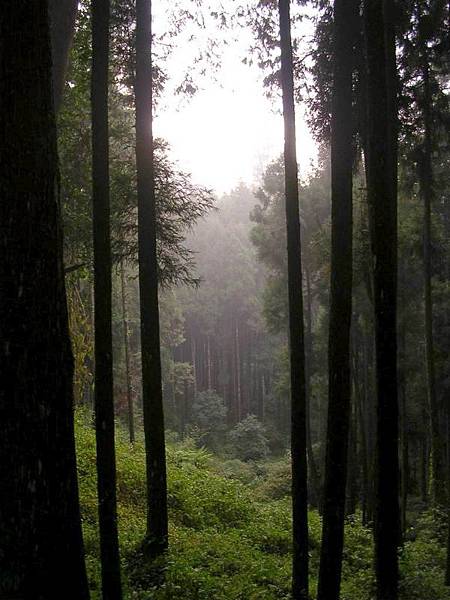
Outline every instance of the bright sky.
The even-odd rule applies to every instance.
[[[283,144],[283,124],[281,112],[281,99],[270,101],[264,95],[262,76],[257,66],[249,66],[242,63],[248,41],[241,37],[240,42],[227,45],[223,52],[220,69],[213,78],[203,78],[200,90],[189,100],[176,96],[169,82],[154,124],[154,135],[163,137],[171,144],[173,156],[181,168],[192,173],[195,182],[211,187],[219,194],[230,190],[241,181],[252,184],[257,179],[264,165],[282,152]],[[312,160],[316,157],[316,146],[307,129],[301,107],[297,108],[297,146],[300,171],[303,175],[307,173]],[[189,66],[196,43],[183,38],[170,59],[168,72],[176,74]]]

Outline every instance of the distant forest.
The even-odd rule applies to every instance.
[[[148,0],[3,0],[0,17],[0,600],[277,600],[450,600],[450,4],[443,0],[289,0],[152,2]],[[196,180],[175,158],[168,141],[154,135],[152,127],[168,82],[179,76],[178,94],[188,103],[208,76],[214,80],[220,66],[226,31],[238,38],[244,30],[253,42],[240,60],[261,72],[261,95],[267,95],[284,120],[284,152],[265,161],[253,183],[243,182],[221,195]],[[305,145],[295,129],[300,108],[317,145],[317,161],[298,175]],[[188,73],[172,73],[169,59],[181,34],[198,53]],[[151,31],[156,11],[164,15],[167,31]]]

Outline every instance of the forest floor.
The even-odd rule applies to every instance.
[[[287,458],[255,464],[220,458],[194,446],[192,441],[168,444],[168,497],[170,521],[170,549],[164,561],[164,583],[157,589],[151,587],[151,577],[139,548],[145,532],[145,458],[142,441],[130,445],[125,432],[119,425],[117,433],[117,475],[119,527],[125,596],[126,600],[266,600],[290,598],[291,541],[289,462]],[[450,592],[443,584],[445,561],[445,524],[437,515],[429,512],[423,514],[409,533],[410,540],[402,549],[400,558],[402,575],[401,600],[450,600]],[[95,464],[95,434],[88,414],[79,411],[76,418],[76,428],[81,500],[87,566],[93,600],[100,598],[100,575]],[[374,596],[374,580],[371,566],[373,553],[371,531],[362,526],[357,515],[347,523],[341,600],[371,600]],[[317,582],[321,521],[317,511],[310,510],[310,574],[311,598],[315,593]]]

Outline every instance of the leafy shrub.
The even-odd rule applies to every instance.
[[[291,496],[292,475],[291,477],[291,464],[289,456],[285,456],[283,459],[267,464],[267,472],[258,488],[259,493],[264,497],[275,500]]]
[[[215,450],[220,447],[226,427],[226,417],[227,411],[223,399],[211,389],[197,394],[192,409],[192,425],[194,426],[191,430],[191,436],[195,438],[199,446],[203,445]]]
[[[233,454],[238,458],[244,461],[257,461],[266,458],[268,451],[268,442],[265,433],[264,426],[258,421],[257,417],[253,415],[249,415],[244,420],[239,422],[229,433],[229,440]]]
[[[256,465],[235,460],[222,461],[203,448],[196,448],[192,439],[169,445],[167,450],[170,529],[170,548],[159,571],[164,577],[156,589],[141,547],[146,525],[145,456],[142,441],[130,444],[119,426],[116,439],[119,531],[123,571],[124,597],[128,600],[284,600],[290,599],[291,569],[291,499],[282,492],[289,477],[289,459]],[[405,544],[400,554],[401,580],[401,600],[450,600],[450,592],[444,585],[445,554],[444,535],[445,524],[441,515],[431,511],[420,517],[415,531],[416,539]],[[76,416],[76,432],[81,503],[87,568],[92,600],[101,599],[95,456],[95,437],[90,413],[79,411]],[[346,523],[341,600],[374,600],[374,589],[372,532],[361,525],[358,515]],[[316,510],[309,512],[310,587],[313,598],[317,587],[322,521]]]

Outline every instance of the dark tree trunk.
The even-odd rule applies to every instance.
[[[407,400],[406,377],[406,366],[405,362],[406,352],[406,348],[404,314],[399,329],[399,362],[400,366],[399,371],[399,409],[401,464],[400,479],[400,507],[401,527],[402,539],[406,529],[407,518],[406,520],[408,493],[409,467],[408,431],[407,430]]]
[[[432,140],[432,127],[431,104],[430,82],[427,47],[424,43],[421,54],[421,67],[424,93],[422,110],[424,131],[424,139],[422,155],[419,160],[418,171],[419,186],[423,202],[423,260],[424,282],[424,312],[427,388],[431,427],[432,468],[432,494],[434,503],[438,506],[445,507],[446,502],[445,441],[442,429],[441,411],[436,392],[436,380],[434,354],[433,324],[432,276],[431,253],[431,216],[433,197]]]
[[[98,500],[103,599],[121,599],[120,565],[117,522],[115,442],[112,348],[112,287],[110,231],[108,94],[109,25],[110,11],[109,0],[92,0],[92,64],[91,97],[92,106],[93,206],[94,284],[95,362],[95,416],[97,459]]]
[[[123,261],[120,266],[121,288],[122,318],[123,337],[125,360],[125,372],[127,396],[128,420],[129,433],[130,443],[134,443],[135,439],[134,408],[132,383],[131,378],[130,360],[129,341],[129,331],[128,316],[126,296],[125,275]]]
[[[290,11],[289,0],[279,0],[279,9],[281,48],[281,82],[283,103],[284,133],[285,192],[287,234],[289,318],[290,373],[291,379],[291,432],[292,478],[293,532],[293,600],[308,600],[308,533],[307,486],[306,406],[305,356],[300,227],[298,173],[296,150],[295,113],[293,79],[293,62],[290,23]]]
[[[196,343],[194,335],[191,332],[191,358],[192,362],[193,384],[193,389],[194,403],[197,396],[197,370],[196,363],[197,359],[196,352]]]
[[[328,353],[329,387],[327,437],[323,513],[323,527],[318,592],[318,600],[338,600],[340,593],[345,514],[348,446],[351,412],[350,337],[352,306],[352,167],[353,159],[352,136],[352,71],[353,51],[356,35],[356,3],[348,0],[335,0],[334,6],[333,85],[331,144],[332,193],[332,225],[329,340]]]
[[[318,470],[312,442],[311,425],[311,412],[312,390],[311,384],[312,366],[313,350],[312,327],[312,309],[311,286],[310,272],[308,267],[305,267],[306,291],[307,308],[306,313],[305,360],[306,409],[307,445],[308,472],[310,484],[309,491],[312,506],[319,507],[320,503],[321,490],[319,470]]]
[[[420,481],[421,497],[424,504],[428,505],[429,500],[428,493],[428,480],[429,458],[429,453],[427,433],[424,431],[421,438],[420,443],[421,450],[420,463],[421,472],[420,477]],[[426,422],[427,418],[425,409],[422,414],[423,421]]]
[[[78,0],[48,0],[50,21],[52,56],[53,89],[55,110],[58,111],[62,98],[69,54],[73,39],[78,5]]]
[[[212,388],[212,370],[211,355],[210,340],[210,336],[208,333],[207,338],[207,388],[209,392]]]
[[[73,422],[73,362],[70,343],[62,258],[62,238],[58,192],[57,153],[51,78],[51,55],[47,0],[15,0],[0,9],[0,188],[3,192],[0,207],[0,361],[0,421],[3,425],[0,440],[0,597],[30,600],[55,600],[63,594],[69,600],[86,600],[89,596],[84,560],[78,493]]]
[[[377,413],[375,520],[375,564],[378,600],[396,600],[398,596],[398,561],[397,550],[400,538],[400,521],[398,495],[399,487],[397,365],[396,313],[397,245],[397,150],[395,52],[395,42],[389,2],[380,0],[364,0],[368,71],[368,192],[374,275],[374,298],[376,357]]]
[[[241,369],[240,346],[240,342],[239,327],[238,322],[236,319],[235,332],[235,357],[236,379],[236,395],[237,417],[237,422],[240,422],[242,418],[242,397],[241,374]]]
[[[446,561],[445,584],[446,586],[450,586],[450,506],[447,506],[447,546]],[[450,448],[450,408],[448,405],[447,408],[446,414],[447,420],[447,443]],[[447,466],[447,480],[448,490],[450,490],[450,460]]]
[[[139,246],[139,276],[141,328],[142,377],[147,479],[147,549],[150,556],[158,555],[167,548],[168,540],[167,490],[166,471],[164,421],[161,376],[158,288],[158,270],[157,259],[155,193],[152,124],[152,112],[151,0],[136,0],[136,81],[135,85],[136,105],[136,149],[137,171]]]
[[[356,428],[359,433],[360,461],[361,463],[362,487],[360,495],[361,499],[362,521],[365,526],[368,522],[369,518],[369,477],[368,454],[367,436],[365,414],[365,410],[366,403],[364,402],[366,394],[365,378],[363,374],[362,384],[357,382],[361,374],[359,370],[365,367],[360,367],[360,361],[355,359],[353,370],[353,374],[355,381],[355,399],[356,423],[360,426]],[[355,352],[355,356],[358,357],[358,352]]]

